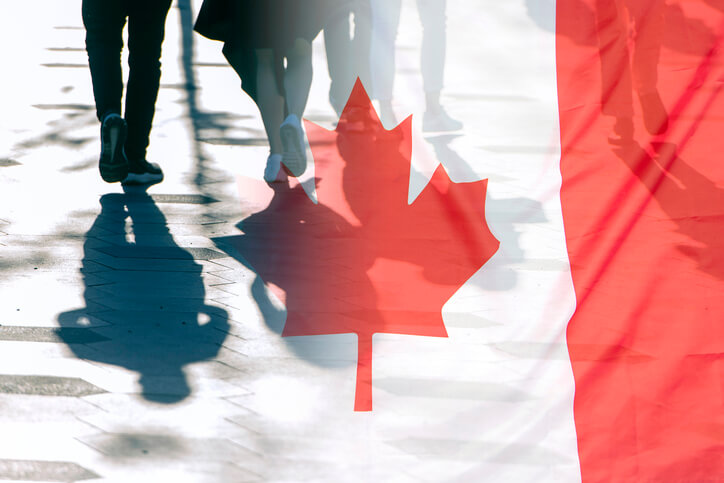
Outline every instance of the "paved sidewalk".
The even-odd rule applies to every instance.
[[[488,275],[461,291],[445,317],[450,339],[383,336],[375,353],[375,412],[353,413],[357,344],[354,335],[281,338],[285,308],[270,294],[271,306],[259,307],[255,274],[240,262],[223,238],[240,234],[238,223],[259,208],[259,200],[239,190],[238,176],[260,180],[267,152],[260,117],[220,53],[220,46],[190,32],[199,1],[176,0],[169,16],[163,59],[163,75],[149,158],[163,165],[167,179],[146,192],[103,183],[96,170],[99,145],[78,0],[17,2],[0,22],[4,69],[1,88],[0,155],[0,480],[14,481],[213,482],[274,481],[479,481],[482,474],[497,474],[500,481],[522,475],[530,481],[563,481],[578,468],[575,457],[557,452],[549,441],[570,439],[568,426],[511,453],[505,442],[515,431],[514,409],[531,417],[544,410],[540,397],[547,390],[528,365],[538,357],[533,335],[529,344],[507,344],[511,336],[483,300],[484,294],[501,294],[506,285],[526,282],[528,276],[566,277],[567,259],[553,252],[536,255],[531,229],[546,234],[558,210],[527,198],[535,181],[527,159],[558,156],[549,146],[558,126],[521,140],[506,133],[547,125],[551,102],[526,87],[527,80],[509,76],[510,93],[485,87],[493,73],[479,71],[480,43],[472,39],[464,6],[450,13],[450,36],[472,50],[449,53],[447,102],[451,112],[465,121],[475,135],[434,138],[428,142],[455,180],[490,179],[489,220],[504,248]],[[400,114],[417,102],[404,96],[420,87],[419,68],[404,63],[418,58],[419,26],[413,2],[406,2],[401,38]],[[306,117],[330,129],[336,119],[326,100],[329,86],[322,42],[315,43],[315,79]],[[522,1],[506,6],[488,2],[490,30],[526,18]],[[512,36],[500,42],[534,61],[536,54]],[[431,165],[416,157],[421,175],[411,186],[419,192]],[[539,38],[549,43],[551,33],[528,22]],[[556,359],[563,372],[569,366],[564,346]]]

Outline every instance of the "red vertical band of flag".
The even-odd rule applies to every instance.
[[[557,7],[557,59],[562,151],[562,207],[577,304],[567,335],[576,386],[574,410],[583,482],[724,481],[724,95],[724,2],[714,0],[690,1],[638,0],[559,0]]]

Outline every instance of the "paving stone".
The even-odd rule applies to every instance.
[[[163,204],[187,204],[204,205],[218,202],[218,200],[208,196],[196,194],[152,194],[151,197],[153,202]],[[136,201],[131,194],[131,201]]]
[[[79,378],[56,377],[50,376],[36,376],[24,375],[20,376],[12,375],[0,375],[0,393],[9,394],[28,394],[48,396],[72,396],[77,397],[101,393],[105,391]]]
[[[96,300],[103,303],[104,297],[115,298],[126,301],[135,298],[139,300],[150,299],[162,302],[167,306],[171,306],[171,300],[179,298],[191,298],[205,300],[214,300],[218,297],[229,296],[227,293],[215,287],[200,288],[194,291],[190,288],[199,281],[184,281],[182,276],[162,284],[156,277],[140,278],[130,282],[121,282],[88,287],[85,293],[86,298]]]
[[[137,271],[179,272],[199,272],[199,262],[192,260],[190,256],[186,259],[171,259],[117,258],[110,256],[96,259],[96,263],[104,267],[116,270]]]
[[[75,463],[67,462],[17,460],[0,459],[0,478],[10,480],[44,481],[55,482],[73,482],[99,478],[99,475]]]
[[[10,394],[0,394],[0,424],[13,423],[28,423],[51,426],[56,426],[69,436],[94,432],[93,426],[81,421],[80,418],[103,413],[101,409],[79,397],[51,397],[36,395]]]
[[[243,446],[226,439],[218,438],[182,438],[169,434],[127,433],[116,433],[112,434],[103,434],[79,439],[86,444],[109,456],[116,458],[151,458],[159,460],[181,460],[191,457],[195,460],[205,460],[242,463],[246,460],[253,460],[260,457]]]
[[[213,249],[217,247],[205,236],[199,235],[178,235],[169,233],[164,230],[145,232],[141,235],[138,231],[126,230],[123,234],[119,233],[111,235],[98,236],[94,239],[99,242],[91,247],[106,247],[114,245],[127,246],[134,246],[134,244],[141,244],[145,247],[177,247],[183,250],[187,250],[194,247],[199,248],[208,248]]]
[[[71,344],[83,344],[99,342],[107,339],[88,328],[58,328],[36,327],[0,326],[0,340],[9,341],[44,342],[63,342]]]
[[[136,246],[111,246],[107,247],[100,247],[96,249],[108,255],[119,258],[166,260],[187,260],[190,258],[196,260],[211,260],[219,258],[226,258],[227,255],[215,250],[208,248],[186,247],[182,249],[178,247],[158,247]]]

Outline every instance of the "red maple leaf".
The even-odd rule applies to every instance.
[[[468,183],[452,183],[442,167],[438,167],[428,185],[412,204],[408,204],[411,146],[411,117],[391,131],[384,131],[360,82],[353,90],[336,131],[329,131],[305,120],[306,128],[314,156],[318,205],[311,201],[299,184],[278,186],[268,207],[239,223],[245,235],[233,238],[235,248],[267,284],[284,291],[288,317],[281,336],[296,336],[353,333],[359,338],[355,411],[372,410],[372,336],[376,333],[447,337],[441,313],[444,304],[497,250],[499,243],[489,230],[484,217],[487,180]]]

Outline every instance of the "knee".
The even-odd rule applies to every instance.
[[[289,62],[303,62],[307,60],[311,61],[312,51],[312,47],[311,43],[307,40],[303,38],[297,38],[291,48],[287,51],[286,56]]]
[[[108,30],[93,28],[87,28],[85,41],[87,50],[102,49],[106,50],[109,49],[121,51],[123,47],[123,41],[121,32],[116,33]]]

